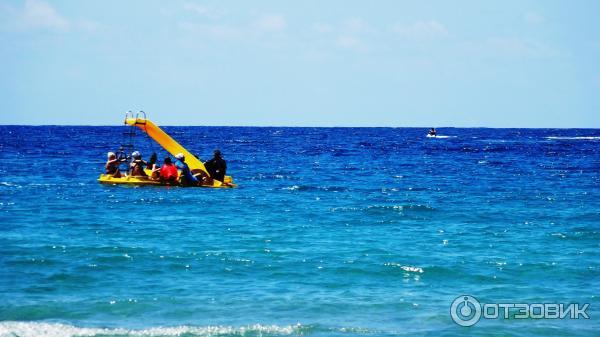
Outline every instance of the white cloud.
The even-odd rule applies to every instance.
[[[284,17],[279,15],[265,15],[254,21],[245,24],[213,23],[182,22],[178,25],[182,30],[200,37],[205,37],[217,40],[242,41],[255,41],[264,40],[270,36],[277,36],[281,37],[280,33],[286,28],[286,22]]]
[[[224,11],[214,9],[194,2],[185,2],[183,6],[185,10],[207,18],[216,19],[221,17],[225,15]]]
[[[360,18],[350,18],[340,23],[335,25],[321,22],[313,24],[311,28],[315,32],[323,34],[335,32],[339,32],[346,35],[356,35],[373,32],[372,27],[364,20]]]
[[[368,49],[366,45],[358,38],[357,37],[344,35],[339,37],[338,38],[336,42],[337,46],[347,49],[359,52],[364,52],[368,51]]]
[[[207,15],[209,12],[208,8],[202,5],[196,3],[188,2],[187,2],[183,4],[184,8],[184,9],[195,13],[201,15]]]
[[[332,26],[328,24],[322,23],[316,23],[314,24],[313,24],[312,28],[315,32],[323,34],[328,33],[330,33],[334,30]]]
[[[79,29],[85,32],[97,32],[105,28],[104,26],[95,21],[93,21],[85,19],[81,19],[76,21],[73,25],[77,27]]]
[[[281,15],[267,15],[262,17],[255,21],[253,26],[261,30],[270,31],[281,31],[285,29],[287,24],[285,18]]]
[[[427,21],[418,21],[408,25],[400,24],[399,23],[392,26],[392,31],[399,35],[403,37],[412,38],[423,38],[442,37],[448,35],[448,31],[445,26],[441,23],[437,21],[433,20]]]
[[[62,33],[75,31],[79,31],[87,33],[97,33],[107,28],[98,22],[82,18],[67,18],[59,14],[58,11],[47,2],[40,0],[25,0],[22,6],[17,7],[2,3],[0,3],[0,29],[14,32],[37,31],[48,31]]]
[[[524,19],[527,23],[534,24],[540,24],[544,22],[545,20],[545,18],[537,13],[533,12],[529,12],[524,14]]]
[[[194,23],[184,22],[179,25],[182,29],[188,32],[199,35],[204,36],[215,39],[222,40],[233,40],[238,39],[243,37],[244,33],[240,28],[231,25],[221,24],[198,24]]]
[[[369,47],[365,40],[374,33],[374,29],[364,20],[354,16],[336,24],[322,23],[316,23],[312,25],[312,31],[318,34],[322,35],[328,45],[357,52],[369,52]]]
[[[56,10],[48,3],[38,0],[26,0],[22,16],[24,25],[30,28],[40,28],[61,31],[67,31],[70,27],[70,22],[65,18],[58,14]]]
[[[344,30],[354,33],[362,33],[371,31],[371,29],[368,23],[362,19],[360,18],[351,18],[345,21],[343,26]]]
[[[487,41],[485,48],[492,51],[496,54],[517,57],[544,57],[554,55],[555,51],[545,45],[535,41],[506,37],[508,38],[492,38]]]

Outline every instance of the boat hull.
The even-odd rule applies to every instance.
[[[149,178],[143,177],[135,177],[131,176],[121,177],[116,178],[111,175],[105,174],[101,174],[98,180],[98,182],[105,184],[133,185],[142,186],[177,186],[194,187],[217,188],[233,188],[237,186],[231,182],[233,181],[230,176],[225,176],[225,183],[217,183],[215,182],[211,185],[194,185],[172,184],[165,184],[160,181]]]

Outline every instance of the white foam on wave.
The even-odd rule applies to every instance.
[[[301,328],[301,324],[285,326],[255,324],[241,327],[217,326],[192,326],[158,327],[136,330],[121,328],[87,328],[58,323],[30,322],[23,322],[9,321],[0,323],[0,337],[11,337],[15,336],[24,337],[69,337],[80,336],[84,337],[103,336],[136,337],[182,336],[200,336],[204,337],[229,335],[238,336],[243,336],[247,334],[258,335],[290,335]]]
[[[435,138],[444,139],[451,138],[455,138],[458,136],[454,136],[438,135],[434,136],[430,135],[427,135],[427,138]]]
[[[412,266],[399,264],[399,263],[392,262],[388,262],[383,264],[386,266],[388,266],[397,267],[407,272],[423,273],[425,271],[420,267]]]
[[[1,183],[0,181],[0,186],[12,187],[21,188],[23,187],[21,185],[10,182],[2,181]]]
[[[546,137],[546,139],[553,140],[600,140],[600,136],[576,136],[572,137],[554,136],[548,136],[550,137]]]

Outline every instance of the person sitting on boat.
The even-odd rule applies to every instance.
[[[175,165],[180,172],[180,176],[184,185],[194,185],[198,184],[198,180],[192,173],[189,167],[185,161],[185,157],[181,152],[174,157],[178,160],[176,160]]]
[[[210,160],[204,163],[205,166],[208,172],[213,179],[223,182],[226,172],[227,167],[226,162],[222,157],[220,150],[216,149],[214,152],[214,157]]]
[[[126,161],[128,158],[127,154],[125,153],[124,148],[122,145],[115,154],[117,159],[121,161]]]
[[[148,177],[144,169],[147,165],[147,162],[144,161],[140,152],[138,151],[134,151],[131,156],[133,158],[130,165],[130,171],[131,176],[138,177]]]
[[[436,136],[437,134],[437,130],[436,132],[435,128],[430,128],[430,131],[429,129],[428,135],[432,136]]]
[[[146,170],[150,170],[152,173],[151,178],[154,179],[159,179],[160,177],[160,168],[157,164],[157,154],[153,153],[150,158],[146,166]]]
[[[107,157],[108,159],[105,165],[106,173],[107,175],[111,175],[116,178],[120,178],[122,175],[119,168],[120,163],[124,160],[117,158],[116,154],[112,152],[108,152]]]
[[[157,164],[157,154],[155,153],[153,153],[150,158],[151,159],[147,162],[146,169],[149,170],[155,170],[157,167],[156,162]]]
[[[116,157],[119,162],[119,170],[127,172],[129,170],[128,165],[127,163],[130,158],[125,151],[123,146],[122,146],[115,152]]]
[[[159,169],[160,173],[160,178],[161,182],[173,185],[177,184],[178,180],[178,172],[177,168],[172,162],[170,157],[166,157],[163,162],[163,166]]]

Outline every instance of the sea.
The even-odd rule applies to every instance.
[[[147,158],[156,151],[161,161],[167,154],[142,133],[130,134],[127,126],[0,126],[0,337],[9,336],[309,336],[600,336],[600,129],[533,129],[439,128],[437,138],[426,138],[427,128],[169,127],[163,128],[193,153],[207,161],[215,148],[221,149],[237,189],[115,186],[97,183],[108,153],[126,144]],[[577,305],[577,317],[556,318],[533,312],[543,304]],[[493,318],[494,304],[521,304],[533,311],[524,319],[511,309]],[[459,324],[464,315],[476,316],[478,307],[488,311],[469,327]],[[475,310],[456,317],[452,303]]]

